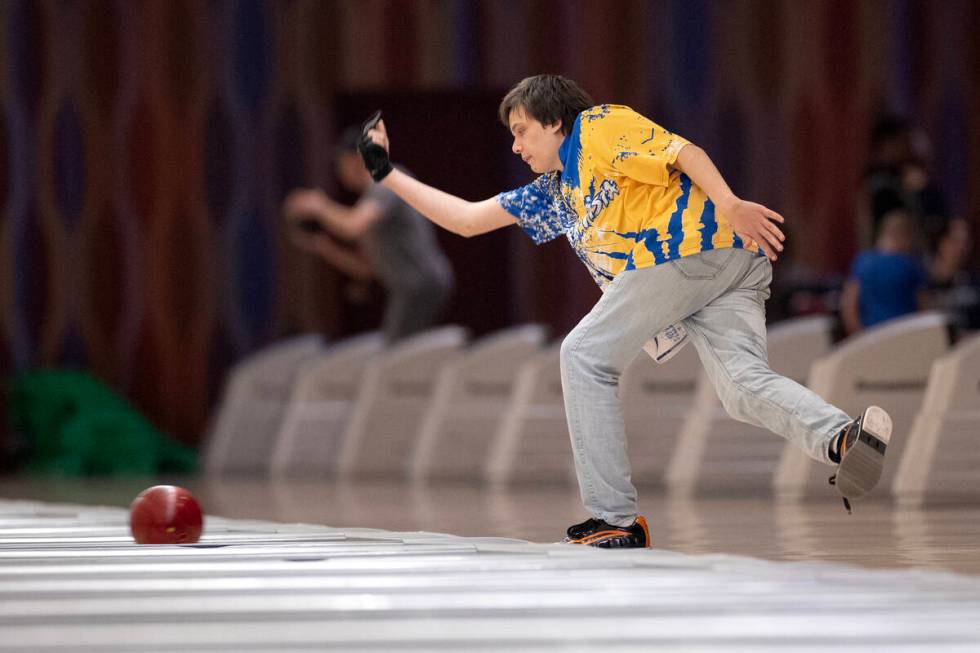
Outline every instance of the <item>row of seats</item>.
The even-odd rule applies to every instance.
[[[293,339],[248,358],[232,370],[217,417],[204,447],[205,469],[210,473],[260,473],[282,477],[317,476],[468,480],[497,484],[571,482],[574,477],[560,382],[559,342],[547,343],[543,327],[526,324],[469,343],[466,329],[454,326],[437,328],[385,349],[380,334],[369,334],[330,345],[315,337]],[[904,501],[917,502],[929,496],[974,495],[980,490],[980,336],[968,339],[951,349],[947,320],[939,313],[927,313],[886,324],[832,347],[830,319],[819,316],[776,324],[769,330],[769,359],[773,369],[804,384],[853,415],[871,403],[889,410],[896,425],[883,484]],[[624,372],[620,386],[635,482],[643,485],[660,484],[679,494],[774,491],[796,497],[826,493],[828,469],[769,432],[729,419],[703,371],[691,345],[661,367],[641,353]]]

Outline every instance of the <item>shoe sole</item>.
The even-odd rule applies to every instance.
[[[861,422],[861,432],[853,444],[847,449],[836,474],[836,487],[841,496],[851,499],[859,498],[871,491],[879,481],[883,470],[885,452],[891,436],[893,426],[890,416],[881,407],[871,406],[863,414]]]

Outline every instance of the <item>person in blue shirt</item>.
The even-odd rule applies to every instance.
[[[894,209],[884,216],[874,248],[859,254],[854,261],[849,278],[845,284],[842,296],[841,314],[846,333],[852,334],[869,327],[921,310],[927,303],[926,287],[928,275],[920,259],[914,254],[915,227],[911,217],[904,209]]]

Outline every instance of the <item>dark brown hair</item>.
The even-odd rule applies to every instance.
[[[562,76],[542,74],[523,79],[505,95],[499,106],[499,118],[504,125],[509,127],[509,117],[512,110],[518,107],[522,108],[528,116],[546,125],[552,125],[560,121],[562,132],[568,135],[578,114],[594,105],[592,98],[575,82]]]

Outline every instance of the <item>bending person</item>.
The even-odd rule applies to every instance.
[[[880,478],[892,421],[882,409],[873,406],[854,419],[804,387],[771,371],[767,362],[764,306],[772,275],[771,261],[782,249],[781,215],[761,205],[740,199],[731,190],[704,151],[625,106],[595,104],[577,84],[561,76],[541,75],[524,79],[505,96],[499,107],[500,118],[513,134],[512,149],[539,177],[528,185],[479,202],[469,202],[429,186],[390,167],[386,126],[375,118],[366,123],[360,150],[373,177],[442,227],[464,236],[473,236],[516,223],[538,244],[564,235],[604,292],[597,304],[566,337],[561,348],[562,387],[576,471],[584,506],[592,517],[567,529],[566,541],[609,548],[650,546],[648,522],[637,512],[637,494],[631,480],[622,407],[618,394],[620,375],[648,339],[679,321],[687,330],[726,410],[736,419],[767,428],[797,445],[816,461],[837,466],[834,481],[845,503],[868,492]]]

